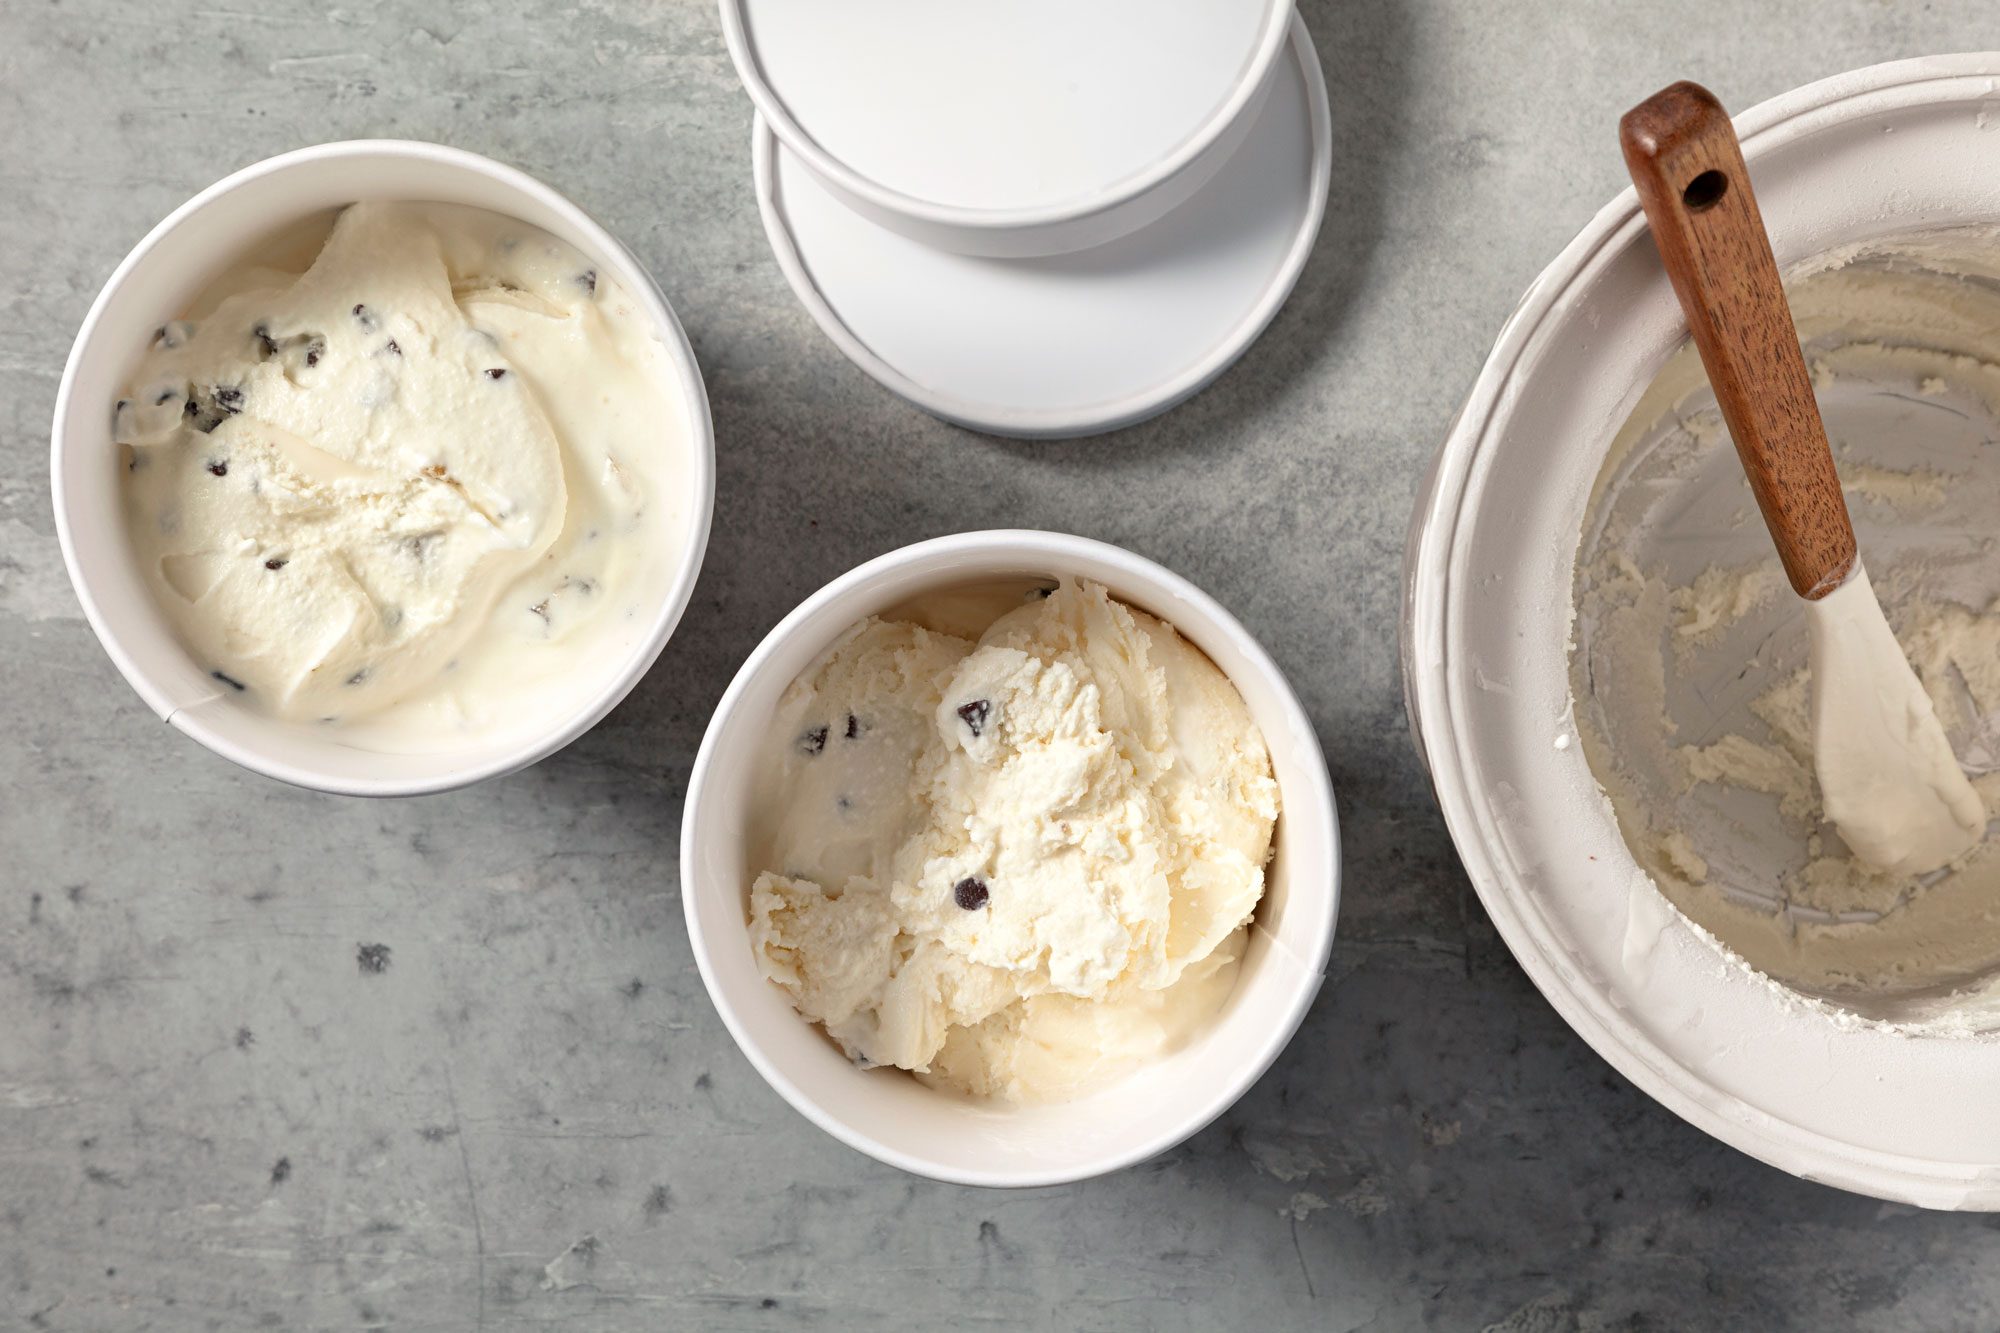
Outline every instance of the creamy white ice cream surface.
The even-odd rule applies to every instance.
[[[478,210],[434,204],[361,203],[317,229],[324,245],[279,245],[225,273],[154,338],[115,409],[134,553],[177,635],[223,690],[247,706],[385,749],[422,749],[456,736],[518,726],[570,705],[582,665],[637,640],[693,517],[683,484],[690,461],[675,367],[641,305],[567,246],[521,222]]]
[[[1077,1096],[1186,1042],[1225,1002],[1263,884],[1279,802],[1267,749],[1238,692],[1209,660],[1159,620],[1120,603],[1095,584],[1065,581],[1052,590],[938,598],[853,627],[795,682],[783,699],[766,746],[752,821],[750,930],[761,968],[858,1063],[909,1070],[935,1085],[1016,1103]]]

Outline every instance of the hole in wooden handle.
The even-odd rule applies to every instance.
[[[1683,190],[1683,203],[1690,211],[1697,212],[1703,211],[1713,206],[1723,198],[1728,188],[1728,178],[1722,171],[1712,169],[1699,173]]]

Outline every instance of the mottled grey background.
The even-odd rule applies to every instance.
[[[1399,561],[1413,489],[1519,290],[1623,181],[1613,130],[1622,109],[1676,76],[1696,76],[1737,108],[1839,69],[2000,39],[1992,5],[1839,0],[1568,5],[1314,0],[1306,9],[1331,85],[1337,142],[1332,211],[1299,291],[1258,346],[1212,389],[1161,421],[1095,442],[1028,446],[967,435],[909,409],[843,361],[793,300],[765,248],[748,175],[749,116],[707,2],[264,5],[242,0],[6,0],[0,14],[0,1325],[59,1329],[247,1327],[934,1327],[964,1323],[1180,1328],[1994,1327],[2000,1316],[2000,1230],[1805,1185],[1708,1140],[1629,1087],[1567,1030],[1509,959],[1459,870],[1406,735],[1395,665]],[[160,725],[116,674],[78,614],[52,535],[45,442],[60,365],[88,302],[119,258],[167,211],[230,170],[293,146],[374,134],[439,140],[515,162],[580,201],[650,263],[683,317],[709,380],[721,467],[714,539],[692,609],[652,675],[600,728],[537,769],[454,796],[383,804],[318,797],[241,773]],[[1003,1194],[930,1185],[869,1161],[814,1130],[765,1087],[722,1031],[688,957],[675,878],[678,809],[700,730],[738,661],[775,620],[829,577],[898,544],[954,530],[1020,523],[1122,542],[1187,574],[1231,605],[1290,672],[1320,728],[1346,819],[1346,898],[1330,984],[1280,1064],[1222,1121],[1154,1164],[1076,1187]],[[387,970],[361,967],[359,946],[380,944]]]

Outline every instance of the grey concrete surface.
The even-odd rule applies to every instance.
[[[1415,485],[1518,291],[1622,182],[1613,129],[1620,110],[1673,77],[1696,76],[1738,107],[1828,73],[1893,57],[1994,44],[1991,5],[1843,0],[1535,5],[1478,0],[1311,0],[1305,9],[1332,87],[1337,146],[1332,212],[1298,293],[1250,355],[1204,395],[1149,426],[1069,446],[1008,444],[948,428],[903,405],[842,360],[790,296],[765,248],[749,183],[749,118],[707,2],[596,0],[560,5],[13,0],[0,8],[0,1180],[0,1325],[51,1329],[1072,1326],[1090,1328],[1990,1328],[2000,1322],[2000,1232],[1980,1219],[1927,1215],[1796,1181],[1706,1139],[1623,1082],[1568,1030],[1516,969],[1463,878],[1407,739],[1395,667],[1399,556]],[[52,534],[45,441],[60,365],[91,296],[157,218],[230,169],[301,144],[373,134],[441,140],[517,163],[582,202],[656,269],[707,371],[721,458],[715,537],[691,612],[650,678],[596,731],[533,771],[444,798],[373,804],[312,796],[243,774],[156,722],[98,649],[69,590]],[[1123,542],[1189,575],[1234,608],[1292,674],[1320,729],[1344,808],[1348,889],[1330,984],[1279,1065],[1224,1119],[1163,1159],[1097,1183],[1021,1193],[972,1192],[907,1178],[822,1136],[771,1093],[729,1042],[694,973],[681,925],[675,858],[679,805],[703,723],[741,656],[800,597],[867,556],[936,533],[1014,523]],[[386,969],[361,966],[360,946],[386,945]]]

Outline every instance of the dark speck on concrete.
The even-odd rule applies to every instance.
[[[111,1171],[93,1165],[85,1167],[84,1175],[91,1183],[119,1188],[128,1188],[128,1182]]]
[[[279,1185],[288,1179],[292,1171],[292,1165],[288,1156],[281,1156],[272,1167],[270,1175],[271,1185]]]
[[[711,1088],[712,1084],[710,1073],[704,1072],[698,1075],[694,1082],[694,1087],[698,1090],[707,1090]]]
[[[760,1303],[761,1309],[770,1310],[778,1308],[779,1302],[776,1298],[770,1297],[765,1297]]]
[[[65,895],[71,904],[80,904],[85,894],[85,884],[73,884],[65,887]]]
[[[643,1209],[644,1214],[649,1221],[656,1220],[670,1211],[672,1207],[671,1191],[666,1184],[655,1184],[649,1192],[644,1202]]]
[[[419,1128],[417,1132],[420,1138],[428,1143],[435,1144],[441,1143],[453,1133],[450,1128],[440,1125],[428,1125]]]
[[[381,974],[389,969],[392,950],[389,945],[378,943],[371,944],[363,943],[357,947],[357,961],[359,969],[363,974]]]
[[[988,1252],[991,1257],[1004,1261],[1013,1261],[1018,1257],[1014,1248],[1005,1242],[996,1222],[989,1219],[980,1221],[978,1232],[978,1242],[982,1250]]]
[[[237,1049],[246,1049],[255,1043],[255,1035],[248,1026],[239,1026],[235,1033],[234,1042]]]
[[[30,924],[39,923],[43,898],[41,892],[31,892],[28,919]]]
[[[30,980],[35,993],[53,1002],[66,1003],[76,1000],[78,993],[78,987],[67,978],[47,973],[36,973],[31,976]]]
[[[644,989],[644,984],[642,980],[635,978],[620,988],[621,993],[629,999],[637,999]]]

